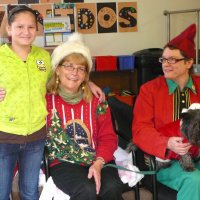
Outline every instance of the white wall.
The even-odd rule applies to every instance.
[[[131,54],[136,51],[147,48],[162,48],[167,41],[166,16],[163,15],[164,10],[172,11],[181,10],[196,9],[196,8],[200,9],[200,0],[135,0],[132,2],[137,2],[138,12],[138,32],[120,33],[112,33],[90,34],[84,35],[84,39],[86,43],[90,48],[92,52],[92,55],[122,55]],[[171,25],[171,38],[178,34],[183,30],[190,24],[196,22],[196,16],[193,12],[188,14],[181,14],[171,15],[172,22]],[[125,1],[101,0],[85,0],[84,3],[105,2],[130,2],[130,0]]]

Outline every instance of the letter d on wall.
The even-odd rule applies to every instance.
[[[76,7],[76,25],[77,31],[84,34],[88,33],[96,33],[96,16],[95,18],[96,12],[96,4],[92,3],[85,3],[83,4],[77,4]]]

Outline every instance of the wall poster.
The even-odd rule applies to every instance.
[[[37,36],[44,36],[43,25],[43,18],[47,17],[47,12],[50,10],[52,10],[52,8],[51,4],[46,4],[42,5],[42,6],[38,4],[33,4],[35,5],[31,5],[31,8],[37,11],[38,15],[37,19],[38,21],[37,26],[38,24]]]
[[[113,3],[97,3],[97,11],[98,29],[98,33],[110,33],[117,32],[117,23],[116,8],[116,4],[115,2]]]
[[[77,3],[84,2],[84,0],[64,0],[64,3]]]
[[[53,9],[54,15],[55,17],[60,16],[69,16],[70,20],[71,28],[71,32],[74,32],[75,30],[75,14],[74,10],[75,4],[72,3],[68,4],[70,3],[66,3],[62,4],[54,4]]]
[[[120,32],[133,32],[137,31],[137,6],[136,2],[128,2],[124,3],[120,2],[118,4],[118,25],[119,23],[118,30]]]
[[[44,18],[43,22],[45,38],[45,46],[55,46],[60,44],[67,40],[69,33],[71,33],[70,19],[69,16],[65,16],[67,17],[60,17],[48,18]]]
[[[18,4],[38,4],[39,2],[39,0],[18,0]]]
[[[81,33],[89,33],[87,34],[95,33],[97,32],[96,27],[96,4],[92,3],[85,3],[83,4],[76,4],[76,30]]]

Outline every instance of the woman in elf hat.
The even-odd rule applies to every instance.
[[[46,121],[45,119],[47,115],[45,93],[46,95],[46,83],[51,71],[50,56],[47,51],[32,44],[36,36],[37,21],[35,11],[28,7],[23,5],[19,5],[12,9],[8,15],[8,23],[6,27],[8,34],[12,39],[11,44],[5,44],[0,47],[0,87],[6,88],[6,96],[5,91],[1,92],[0,99],[3,100],[0,104],[0,200],[7,200],[11,191],[14,169],[17,162],[19,167],[19,183],[20,195],[23,200],[38,200],[38,181],[39,173],[46,137]]]
[[[143,150],[148,153],[158,157],[164,159],[168,156],[168,152],[171,151],[179,155],[183,155],[187,153],[191,147],[191,144],[182,142],[183,138],[181,137],[168,137],[163,135],[157,130],[161,127],[173,121],[176,121],[179,117],[183,108],[188,108],[193,103],[200,103],[200,77],[195,76],[190,73],[195,57],[195,48],[194,39],[196,31],[196,26],[193,24],[178,36],[169,42],[164,48],[162,56],[159,60],[161,62],[164,75],[146,83],[141,88],[134,109],[134,117],[132,129],[134,143],[140,147]],[[157,176],[158,181],[178,191],[177,198],[179,200],[199,200],[200,194],[200,165],[196,163],[196,170],[192,172],[184,172],[180,165],[176,160],[172,165],[167,168],[158,171]]]
[[[89,75],[92,68],[92,61],[90,51],[83,43],[81,39],[81,35],[74,33],[67,42],[55,48],[52,55],[52,68],[53,74],[47,86],[49,94],[46,98],[47,100],[47,107],[49,114],[47,119],[48,129],[48,135],[47,146],[49,150],[49,159],[51,160],[50,169],[53,180],[57,187],[70,196],[70,199],[77,200],[92,200],[99,199],[106,200],[110,199],[115,200],[122,200],[121,194],[124,186],[119,177],[117,169],[108,167],[103,168],[104,164],[109,163],[115,164],[113,154],[117,147],[117,137],[113,130],[110,112],[109,108],[106,102],[100,103],[97,98],[93,96],[88,88]]]

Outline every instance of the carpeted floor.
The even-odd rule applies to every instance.
[[[152,194],[147,190],[143,188],[140,188],[140,200],[152,200]],[[135,200],[135,196],[134,191],[129,191],[123,194],[123,196],[124,200]]]

